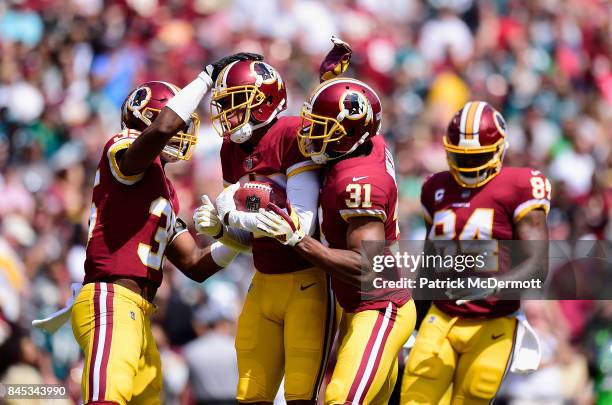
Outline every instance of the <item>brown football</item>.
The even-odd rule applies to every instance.
[[[270,201],[282,208],[286,208],[286,197],[285,190],[281,187],[272,182],[249,181],[249,182],[242,184],[240,188],[234,193],[234,199],[237,210],[247,212],[258,212],[259,208],[265,208]]]

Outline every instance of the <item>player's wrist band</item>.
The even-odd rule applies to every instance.
[[[212,80],[205,72],[201,72],[198,77],[178,92],[173,98],[169,100],[166,106],[174,111],[186,124],[191,120],[191,114],[195,111],[203,97],[213,85]]]
[[[233,259],[237,256],[238,252],[237,251],[225,246],[222,242],[216,241],[211,246],[211,256],[214,262],[219,266],[223,268],[230,264]]]

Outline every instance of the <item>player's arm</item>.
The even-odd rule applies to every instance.
[[[165,255],[176,267],[188,277],[197,282],[201,282],[213,275],[218,271],[230,264],[240,251],[231,248],[218,241],[202,250],[198,248],[195,241],[191,235],[187,230],[186,224],[181,220],[177,219],[175,229],[174,236],[166,250]]]
[[[126,176],[131,176],[144,172],[160,153],[169,140],[182,128],[190,122],[191,116],[204,96],[212,86],[212,80],[204,70],[197,78],[177,93],[160,112],[157,118],[141,133],[118,159],[119,170]]]
[[[317,223],[317,214],[320,186],[320,179],[319,166],[310,162],[306,162],[306,164],[288,173],[288,177],[286,189],[287,198],[292,208],[297,214],[302,229],[306,235],[312,235],[316,229]]]
[[[537,279],[544,280],[547,274],[548,264],[548,237],[547,216],[550,206],[551,188],[550,183],[546,177],[538,171],[530,170],[526,176],[522,172],[517,181],[517,204],[514,208],[513,219],[515,232],[521,253],[525,259],[518,265],[513,267],[511,271],[506,272],[497,278],[508,281]]]
[[[212,245],[202,249],[198,248],[193,238],[188,232],[184,232],[176,237],[167,248],[165,254],[169,261],[189,278],[197,282],[202,282],[223,268],[215,262],[211,253]]]
[[[384,252],[384,243],[368,245],[366,251],[362,241],[385,241],[384,223],[377,217],[367,216],[355,216],[348,219],[347,240],[347,249],[335,249],[327,247],[315,239],[306,235],[301,228],[298,216],[289,205],[288,213],[272,203],[268,203],[267,210],[261,209],[258,214],[258,228],[264,235],[275,238],[285,245],[293,246],[298,253],[317,267],[351,285],[361,287],[371,274],[363,269],[363,264],[368,262],[373,256]]]
[[[384,224],[378,219],[371,217],[355,217],[350,219],[346,237],[347,249],[335,249],[327,247],[317,240],[309,236],[305,237],[293,247],[300,255],[321,269],[348,284],[362,286],[370,272],[364,268],[364,263],[369,263],[372,256],[384,254],[384,245],[380,244],[369,246],[364,246],[363,241],[385,241],[385,235]],[[363,250],[369,248],[367,252]]]
[[[520,248],[525,258],[519,265],[514,267],[511,271],[499,276],[498,280],[524,280],[537,279],[544,280],[547,274],[548,264],[548,238],[549,238],[546,214],[545,209],[535,209],[530,211],[526,214],[516,223],[515,227],[519,241]]]
[[[192,114],[196,109],[203,97],[213,85],[219,72],[227,65],[233,61],[250,59],[257,60],[264,60],[261,55],[249,53],[237,53],[224,58],[208,66],[198,75],[196,79],[183,88],[167,103],[158,116],[142,133],[118,159],[119,170],[126,176],[131,176],[144,172],[160,153],[169,140],[182,128],[190,122]]]

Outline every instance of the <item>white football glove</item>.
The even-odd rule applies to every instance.
[[[201,198],[202,205],[195,210],[193,217],[195,227],[197,234],[207,235],[214,238],[219,237],[222,231],[222,225],[215,207],[212,203],[207,195],[202,195]]]
[[[272,202],[267,205],[268,210],[260,209],[257,215],[257,227],[261,233],[265,236],[274,238],[285,245],[294,246],[298,243],[305,237],[305,233],[301,228],[298,216],[294,212],[289,204],[288,209],[289,215]]]
[[[216,205],[219,219],[221,220],[223,224],[255,233],[258,233],[257,226],[256,213],[242,212],[237,210],[234,199],[234,195],[240,187],[240,183],[236,182],[223,190],[216,199]]]

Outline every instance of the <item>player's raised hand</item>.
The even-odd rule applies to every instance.
[[[267,209],[260,209],[257,215],[257,227],[263,236],[273,237],[283,244],[293,246],[299,242],[305,237],[305,233],[301,228],[298,216],[288,203],[287,213],[283,210],[273,203],[268,203]]]
[[[202,205],[197,208],[194,212],[193,218],[196,231],[199,234],[207,235],[213,237],[218,237],[222,230],[222,225],[218,215],[217,210],[207,195],[201,195],[201,201]]]
[[[349,65],[352,54],[352,50],[349,44],[332,35],[331,40],[333,44],[332,48],[326,56],[320,66],[320,81],[322,82],[337,77],[346,71]]]
[[[214,82],[215,82],[220,72],[228,65],[233,62],[237,61],[248,60],[261,61],[264,59],[262,55],[254,53],[244,52],[240,52],[222,58],[217,61],[210,64],[205,67],[206,72]]]

